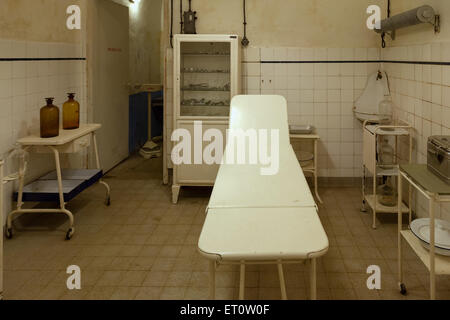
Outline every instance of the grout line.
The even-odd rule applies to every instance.
[[[79,58],[0,58],[0,62],[5,61],[83,61],[87,60],[87,58],[81,57]]]
[[[341,60],[319,61],[304,61],[260,61],[261,64],[320,64],[325,63],[323,64],[350,63],[386,63],[409,64],[432,65],[450,66],[450,62],[442,62],[420,61],[410,61],[378,60]]]

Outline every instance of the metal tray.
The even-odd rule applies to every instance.
[[[311,134],[313,133],[315,129],[314,126],[310,125],[290,125],[289,128],[290,134]]]

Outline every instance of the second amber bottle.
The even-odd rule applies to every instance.
[[[80,112],[80,107],[79,103],[75,100],[74,99],[75,94],[73,93],[69,93],[68,96],[68,101],[65,102],[63,106],[63,129],[66,130],[70,130],[79,128]]]

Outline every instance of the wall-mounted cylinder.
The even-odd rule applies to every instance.
[[[375,29],[377,33],[387,32],[391,32],[396,30],[402,28],[419,24],[424,23],[429,23],[434,24],[436,15],[434,10],[430,5],[425,5],[405,12],[383,20],[381,22],[381,29]]]

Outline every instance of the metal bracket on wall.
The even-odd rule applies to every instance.
[[[434,23],[430,23],[434,26],[434,28],[435,33],[440,33],[440,15],[435,15],[435,21]]]

